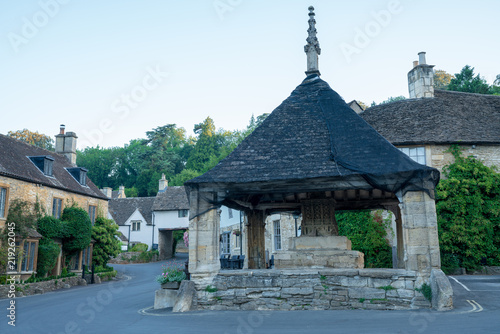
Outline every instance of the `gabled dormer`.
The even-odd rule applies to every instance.
[[[53,175],[53,166],[54,158],[50,156],[32,156],[28,158],[35,164],[35,165],[44,175],[52,177]]]
[[[66,168],[66,169],[73,177],[77,181],[83,186],[87,186],[86,182],[88,170],[82,167],[74,167],[70,168]]]

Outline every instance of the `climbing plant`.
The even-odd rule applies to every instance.
[[[365,268],[392,268],[392,250],[386,238],[387,232],[390,226],[391,218],[383,219],[381,213],[377,211],[373,213],[367,209],[362,211],[337,211],[336,215],[339,231],[339,235],[347,236],[351,241],[353,250],[364,252]]]
[[[38,250],[37,267],[37,277],[43,277],[55,267],[60,252],[60,248],[58,244],[51,239],[47,238],[42,238],[39,242]]]
[[[452,146],[449,150],[454,158],[454,162],[444,168],[443,173],[445,178],[441,180],[437,187],[436,206],[438,221],[439,237],[443,270],[449,271],[457,267],[463,267],[469,270],[477,269],[482,262],[488,265],[500,266],[500,176],[493,167],[487,167],[479,160],[471,156],[463,157],[459,146]]]

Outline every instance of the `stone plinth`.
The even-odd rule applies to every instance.
[[[296,268],[300,267],[321,268],[355,268],[357,269],[364,268],[364,254],[360,252],[351,250],[351,242],[346,236],[328,236],[320,237],[303,236],[295,238],[291,238],[289,250],[275,253],[275,268]]]
[[[172,289],[160,289],[155,291],[154,309],[160,309],[172,307],[174,306],[177,300],[178,290]]]

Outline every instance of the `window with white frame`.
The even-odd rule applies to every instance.
[[[281,231],[280,220],[275,220],[274,222],[273,220],[274,239],[274,246],[275,250],[281,250]]]
[[[6,213],[7,195],[7,189],[2,187],[0,187],[0,218],[4,218],[6,217]]]
[[[132,226],[132,231],[140,231],[141,223],[141,221],[133,221],[131,222]]]
[[[186,209],[181,209],[183,210],[178,210],[178,216],[179,218],[183,218],[188,216],[188,210]]]
[[[230,232],[223,232],[221,236],[221,254],[230,254]]]
[[[413,160],[423,165],[426,165],[425,148],[426,147],[406,147],[402,148],[398,148]]]

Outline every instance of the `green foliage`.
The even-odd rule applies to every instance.
[[[436,206],[441,254],[443,269],[448,270],[458,267],[464,267],[468,270],[473,270],[479,267],[481,259],[485,258],[488,266],[500,266],[500,174],[496,173],[494,168],[485,166],[482,162],[471,156],[462,158],[460,150],[457,146],[451,146],[450,151],[455,158],[455,162],[444,168],[445,179],[441,180],[437,187]]]
[[[455,74],[455,77],[451,79],[448,85],[447,89],[453,91],[467,92],[472,93],[487,94],[491,94],[493,93],[489,85],[484,78],[482,78],[479,73],[474,77],[474,67],[467,65],[462,68],[460,73]]]
[[[382,289],[386,291],[393,290],[397,289],[396,288],[390,285],[386,286],[382,286],[377,289]]]
[[[361,303],[362,303],[367,299],[363,298],[360,298],[359,301]]]
[[[116,237],[118,233],[118,225],[113,220],[102,217],[97,217],[92,228],[92,239],[95,240],[92,256],[93,258],[92,262],[97,266],[105,267],[109,261],[110,257],[114,257],[120,253],[120,247],[121,243],[119,239]]]
[[[177,174],[173,177],[169,183],[169,185],[174,186],[180,186],[184,185],[185,182],[194,178],[201,175],[203,173],[195,171],[191,169],[184,169],[181,173]]]
[[[41,234],[46,238],[50,239],[55,238],[59,238],[63,239],[67,236],[65,228],[65,224],[61,221],[52,216],[45,216],[37,220],[37,231]]]
[[[214,293],[218,291],[219,290],[215,287],[211,287],[213,286],[209,285],[203,290],[210,293]]]
[[[432,302],[432,291],[431,286],[426,283],[425,283],[419,288],[415,288],[415,290],[423,294],[426,299],[431,302]]]
[[[35,276],[35,274],[33,274],[26,280],[21,283],[32,283],[48,281],[55,279],[58,279],[63,278],[76,276],[76,274],[71,272],[69,274],[66,270],[66,272],[63,271],[61,275],[57,276],[39,277]]]
[[[60,251],[60,246],[51,239],[43,237],[39,242],[38,250],[37,271],[37,277],[43,277],[55,267]]]
[[[30,230],[36,228],[36,222],[40,215],[40,211],[37,211],[37,206],[29,202],[23,200],[17,199],[13,199],[10,203],[7,218],[5,223],[5,227],[2,231],[2,238],[6,240],[8,233],[13,231],[18,236],[24,239],[28,236]]]
[[[176,268],[167,268],[163,265],[162,273],[156,277],[156,281],[161,284],[167,283],[170,282],[181,282],[181,281],[186,279],[186,275],[184,271],[180,269]]]
[[[102,280],[111,280],[112,278],[117,276],[117,271],[115,270],[111,270],[113,271],[102,272],[97,274],[101,279]]]
[[[82,250],[89,246],[91,239],[91,235],[92,227],[90,219],[86,211],[74,205],[73,205],[64,209],[61,217],[65,226],[65,237],[63,240],[63,248],[66,253],[70,255]]]
[[[373,214],[368,210],[362,211],[336,211],[336,218],[339,229],[339,235],[347,236],[352,241],[352,250],[357,250],[364,253],[365,268],[392,268],[392,250],[386,238],[386,231],[390,226],[390,218],[383,220],[380,211]]]
[[[152,261],[154,256],[158,256],[159,254],[158,250],[152,250],[150,251],[144,251],[139,254],[139,256],[137,256],[137,261],[143,263],[148,263]]]
[[[129,250],[132,252],[143,252],[147,251],[149,246],[146,244],[141,243],[137,243]]]

